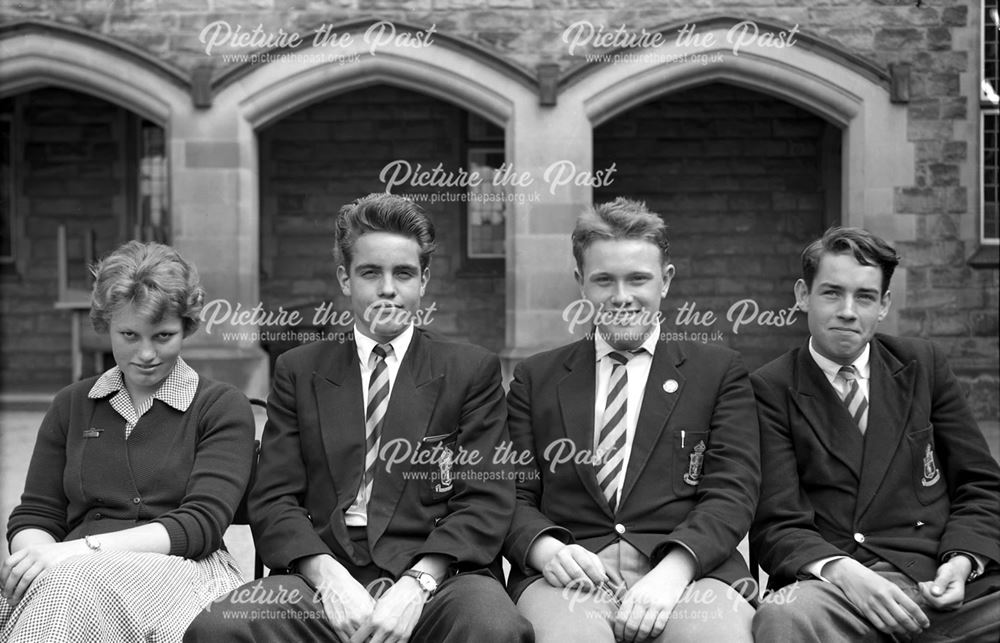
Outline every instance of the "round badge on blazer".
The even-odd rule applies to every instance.
[[[664,382],[663,386],[663,390],[667,393],[674,393],[678,390],[679,386],[678,382],[673,379],[669,379]]]

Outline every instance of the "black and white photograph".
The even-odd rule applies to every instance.
[[[61,642],[683,643],[998,642],[1000,634],[1000,7],[990,0],[0,0],[0,533],[0,643]]]

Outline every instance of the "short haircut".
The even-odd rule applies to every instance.
[[[579,216],[572,237],[573,254],[578,270],[582,271],[584,251],[593,243],[600,240],[638,240],[650,242],[660,250],[662,263],[667,263],[669,259],[669,243],[667,235],[667,225],[659,215],[648,210],[644,202],[619,197],[613,201],[589,208]]]
[[[420,206],[407,198],[387,193],[372,193],[342,207],[336,219],[336,240],[341,260],[346,268],[350,269],[355,243],[360,236],[369,232],[385,232],[397,234],[414,239],[419,244],[419,258],[421,271],[427,268],[432,254],[436,247],[434,225]]]
[[[151,323],[159,323],[169,314],[176,314],[181,318],[185,337],[195,332],[200,324],[200,314],[205,296],[196,267],[187,261],[172,247],[154,242],[145,243],[133,240],[119,247],[96,264],[91,270],[96,280],[92,291],[90,317],[93,326],[98,333],[108,333],[112,316],[123,306],[133,306],[140,315]]]
[[[882,272],[882,281],[881,296],[888,292],[891,278],[900,258],[895,249],[879,237],[861,228],[836,226],[828,229],[822,237],[809,244],[802,252],[802,277],[810,291],[823,254],[851,254],[859,264],[881,268]]]

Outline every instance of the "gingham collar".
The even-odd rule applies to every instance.
[[[181,412],[185,412],[192,402],[196,392],[200,376],[179,356],[174,367],[153,396]],[[88,393],[88,397],[92,399],[100,399],[125,389],[122,372],[117,365],[102,374]]]

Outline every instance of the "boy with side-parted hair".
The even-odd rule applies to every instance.
[[[428,260],[434,248],[434,226],[419,206],[407,199],[389,194],[372,194],[342,208],[336,226],[341,262],[337,270],[341,290],[350,298],[355,321],[353,342],[316,342],[284,353],[277,361],[257,475],[248,504],[255,543],[267,567],[286,573],[254,581],[219,601],[195,620],[185,641],[279,641],[283,640],[508,642],[532,640],[531,629],[503,591],[498,552],[513,509],[514,481],[493,463],[493,453],[507,435],[499,359],[482,348],[444,341],[412,325],[429,277]],[[251,619],[238,614],[254,607],[238,600],[240,590],[246,596],[283,596],[279,603],[258,606],[270,615]],[[457,453],[478,454],[477,462],[452,457]],[[389,462],[402,449],[413,457]]]
[[[757,370],[752,377],[759,412],[763,479],[760,504],[751,533],[751,545],[776,592],[764,602],[753,621],[756,639],[771,642],[919,640],[996,643],[1000,635],[1000,473],[942,352],[928,341],[875,334],[890,307],[889,283],[900,258],[884,240],[859,228],[832,228],[802,252],[803,277],[794,286],[798,307],[807,313],[810,341]]]

